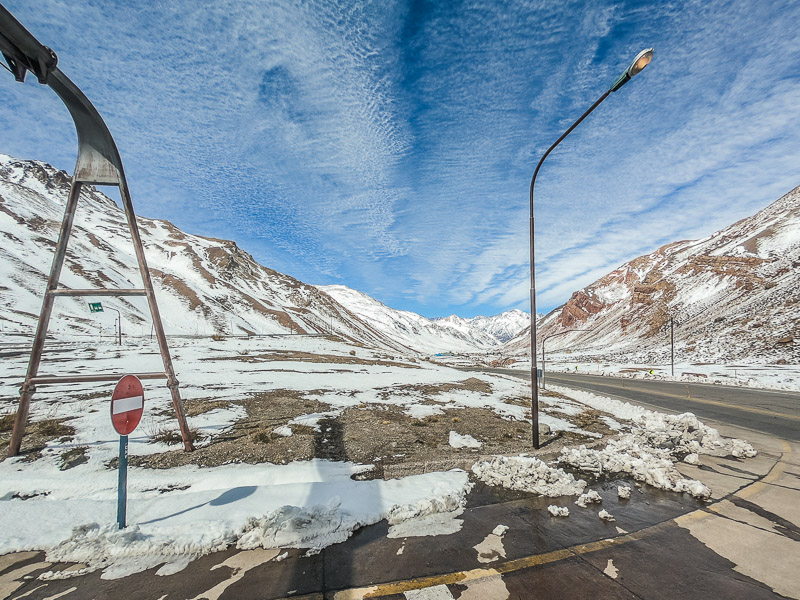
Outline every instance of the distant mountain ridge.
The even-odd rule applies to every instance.
[[[674,319],[676,348],[684,360],[734,360],[743,359],[800,361],[800,186],[756,214],[700,240],[676,242],[628,262],[586,287],[572,294],[570,299],[541,320],[538,331],[539,345],[544,337],[571,329],[589,330],[561,335],[548,342],[548,348],[611,357],[616,354],[641,359],[666,357],[666,331],[670,318]],[[506,344],[502,351],[510,353],[529,353],[528,330]]]
[[[436,323],[456,328],[463,331],[476,329],[487,333],[500,342],[506,342],[518,334],[526,327],[530,326],[530,315],[518,309],[514,309],[494,316],[478,316],[471,318],[463,318],[456,315],[451,315],[447,317],[431,319]]]
[[[466,319],[453,315],[445,318],[429,319],[416,313],[392,309],[367,295],[342,285],[317,286],[362,319],[381,331],[385,335],[423,352],[434,353],[446,351],[473,352],[495,348],[521,329],[529,320],[528,314],[518,310],[508,311],[494,317],[477,317]]]

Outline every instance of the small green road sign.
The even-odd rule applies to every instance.
[[[98,302],[94,302],[96,303],[88,303],[90,310],[91,313],[99,312],[103,312],[103,310],[102,303]]]

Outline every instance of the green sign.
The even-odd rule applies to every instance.
[[[94,303],[88,303],[90,310],[91,313],[99,312],[103,312],[103,308],[101,303],[100,302],[96,302]]]

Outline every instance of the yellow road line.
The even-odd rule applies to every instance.
[[[782,476],[786,469],[787,463],[783,460],[786,456],[793,453],[791,444],[785,440],[781,440],[784,448],[782,458],[772,468],[764,478],[750,485],[739,491],[736,495],[744,499],[754,495],[768,488],[769,485],[776,481]]]
[[[407,591],[442,585],[471,582],[536,566],[560,561],[574,556],[591,553],[642,539],[659,531],[664,527],[665,522],[640,531],[620,536],[549,552],[516,559],[500,564],[493,568],[481,568],[465,571],[457,571],[439,575],[417,578],[360,588],[355,588],[336,593],[335,600],[379,598],[384,596],[403,593]]]
[[[690,398],[685,396],[658,391],[640,390],[635,390],[637,392],[678,399],[689,402],[723,407],[736,410],[769,416],[774,416],[784,418],[795,421],[800,421],[800,416],[791,415],[755,407],[751,407],[711,400],[695,398]],[[596,390],[592,390],[574,382],[565,383],[561,380],[561,384],[567,387],[575,386],[587,391],[598,393]],[[602,383],[594,384],[600,387],[606,387],[616,391],[635,388],[625,388]],[[636,402],[633,398],[629,400]],[[623,396],[625,394],[616,394]]]

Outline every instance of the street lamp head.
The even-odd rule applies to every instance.
[[[638,53],[630,65],[611,86],[610,91],[614,92],[618,90],[634,76],[640,72],[651,62],[654,52],[653,48],[648,48]]]
[[[652,59],[654,51],[652,47],[639,52],[627,70],[630,77],[632,77],[640,72],[649,64]]]

